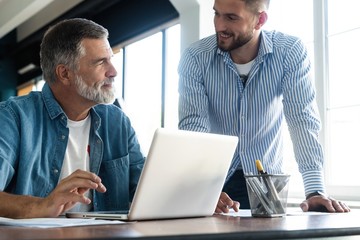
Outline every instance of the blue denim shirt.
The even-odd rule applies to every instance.
[[[0,104],[0,191],[22,195],[29,195],[41,197],[46,197],[57,185],[67,145],[69,130],[67,126],[67,117],[61,107],[55,99],[49,86],[45,83],[42,92],[33,92],[25,96],[12,98]],[[132,200],[144,162],[144,157],[142,153],[134,130],[131,126],[129,119],[119,108],[113,105],[97,105],[91,109],[91,126],[89,139],[90,151],[90,171],[98,174],[107,189],[106,193],[93,192],[93,202],[94,210],[125,210],[129,208],[129,204]]]

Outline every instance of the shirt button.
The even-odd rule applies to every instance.
[[[65,135],[62,135],[61,138],[63,141],[65,139]]]
[[[55,169],[53,170],[54,174],[58,174],[59,170],[57,169]]]
[[[99,144],[102,142],[98,139],[97,142]]]

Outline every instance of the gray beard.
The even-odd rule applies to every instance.
[[[98,83],[93,87],[88,86],[83,80],[81,76],[76,76],[75,80],[75,84],[78,94],[83,97],[87,99],[95,102],[99,104],[108,104],[114,102],[115,98],[115,93],[113,90],[107,91],[101,90],[101,86],[106,83],[112,82],[115,80],[112,78],[108,79],[103,82]]]

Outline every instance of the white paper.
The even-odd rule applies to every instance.
[[[238,213],[237,211],[236,213],[233,209],[229,209],[229,213],[221,213],[221,215],[231,216],[238,217],[251,217],[251,211],[246,209],[239,209]]]
[[[300,208],[292,207],[288,207],[286,213],[287,216],[291,216],[306,215],[325,215],[330,214],[332,213],[324,212],[313,212],[315,211],[303,212]],[[241,209],[237,212],[235,212],[232,208],[231,210],[230,208],[229,213],[222,213],[222,215],[232,216],[237,217],[252,217],[250,209]]]
[[[40,218],[20,219],[16,219],[6,218],[0,217],[0,225],[18,226],[23,227],[47,228],[69,227],[78,226],[100,225],[109,224],[123,224],[124,222],[116,220],[96,220],[92,218],[91,219],[71,218],[60,217],[58,218]]]
[[[303,212],[299,206],[299,208],[293,207],[289,207],[291,208],[287,208],[287,216],[291,216],[306,215],[328,215],[332,213],[329,212],[319,212],[313,211]]]

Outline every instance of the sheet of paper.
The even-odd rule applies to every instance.
[[[236,212],[232,209],[230,209],[229,213],[222,213],[222,215],[230,216],[239,217],[251,217],[251,211],[248,209],[241,209],[237,212]]]
[[[332,214],[328,212],[317,212],[313,211],[303,212],[300,207],[298,208],[294,207],[291,207],[287,208],[287,216],[304,215],[323,215]]]
[[[308,212],[303,212],[300,208],[292,207],[288,207],[286,213],[287,216],[304,215],[323,215],[330,214],[332,213],[324,212],[314,212],[312,211]],[[232,209],[231,208],[229,213],[223,213],[223,215],[238,217],[251,217],[251,213],[250,209],[240,209],[239,212],[236,212]]]
[[[0,225],[16,226],[23,227],[47,228],[69,227],[78,226],[100,225],[111,224],[122,224],[126,222],[124,222],[116,220],[103,220],[72,218],[66,218],[62,217],[56,218],[42,218],[20,219],[16,219],[6,218],[0,217]]]

